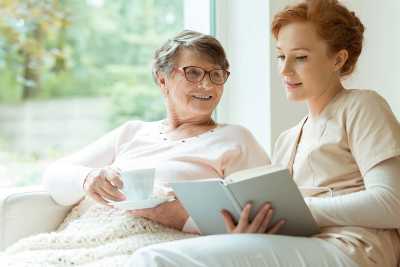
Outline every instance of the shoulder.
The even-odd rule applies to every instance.
[[[216,133],[218,133],[219,138],[224,138],[222,139],[236,142],[243,143],[255,141],[255,138],[253,134],[246,128],[244,126],[232,124],[219,124]]]
[[[345,97],[345,103],[342,115],[344,128],[351,151],[362,173],[365,174],[370,168],[383,161],[389,158],[398,156],[400,152],[400,125],[385,99],[376,92],[369,90],[347,90]]]
[[[391,111],[389,106],[386,100],[379,94],[375,91],[371,90],[357,89],[349,89],[345,91],[343,99],[345,107],[344,107],[346,111],[355,111],[366,110],[364,111],[380,109],[384,108],[387,111]]]
[[[395,116],[386,100],[380,95],[376,92],[371,90],[351,89],[353,90],[346,90],[341,103],[341,113],[348,130],[357,124],[362,124],[364,127],[368,125],[385,124],[390,125],[390,127],[398,127],[398,122]]]
[[[228,124],[219,125],[218,132],[218,136],[215,141],[222,145],[223,144],[236,150],[241,151],[241,153],[245,153],[247,151],[251,151],[260,154],[264,154],[265,152],[261,145],[257,140],[250,130],[245,127],[240,125]]]
[[[345,92],[344,92],[346,96],[349,100],[368,101],[368,100],[377,101],[375,100],[381,101],[379,100],[384,100],[382,96],[375,91],[374,90],[366,89],[345,89]]]
[[[241,169],[246,169],[269,164],[270,160],[267,154],[263,148],[258,142],[250,130],[240,125],[228,124],[219,125],[219,135],[215,141],[218,142],[219,146],[225,149],[223,160],[224,164],[224,174],[227,175]]]
[[[120,125],[118,128],[116,128],[119,132],[119,133],[123,135],[131,133],[137,131],[137,130],[142,128],[145,126],[146,122],[138,120],[129,120]]]
[[[113,130],[116,132],[117,138],[119,143],[123,143],[130,140],[140,132],[143,131],[150,131],[154,129],[159,125],[160,121],[147,122],[139,120],[129,120],[124,123],[115,129]]]

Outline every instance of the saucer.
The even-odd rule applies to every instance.
[[[155,207],[164,202],[171,201],[175,199],[175,197],[173,196],[156,196],[143,200],[139,200],[131,201],[127,200],[127,201],[114,202],[111,204],[115,207],[125,210],[129,210],[142,209],[151,208]]]

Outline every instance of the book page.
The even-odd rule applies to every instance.
[[[288,169],[286,167],[279,165],[264,165],[266,166],[262,166],[254,168],[247,169],[233,173],[225,178],[224,183],[227,184],[259,176],[272,173],[286,169]]]

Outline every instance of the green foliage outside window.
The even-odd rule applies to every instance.
[[[21,186],[39,183],[41,173],[49,162],[83,146],[110,129],[120,125],[127,120],[136,119],[150,121],[160,119],[166,115],[161,95],[151,76],[151,62],[154,50],[172,36],[183,29],[183,0],[0,0],[0,179],[0,186]],[[108,103],[100,106],[101,116],[106,116],[99,127],[95,125],[98,121],[86,118],[87,124],[71,134],[70,126],[75,102],[84,109],[88,99],[90,103]],[[61,102],[71,102],[71,111],[69,106],[54,116],[45,109],[49,106],[58,111]],[[58,136],[52,136],[56,123],[61,121],[62,125],[58,124]],[[95,138],[86,134],[96,128]],[[42,123],[45,115],[50,122]],[[27,116],[30,120],[28,124],[23,124]],[[44,108],[30,112],[38,106]]]
[[[118,111],[122,112],[121,116],[127,116],[130,112],[133,117],[148,119],[156,119],[163,115],[158,108],[160,95],[151,77],[151,60],[154,50],[168,38],[183,29],[183,0],[115,0],[111,1],[101,0],[2,0],[0,7],[0,103],[16,103],[27,100],[76,97],[110,96],[116,104],[125,101],[126,96],[142,95],[132,102],[130,111],[110,105],[110,120],[114,126],[113,118],[119,118]],[[150,101],[150,106],[157,106],[153,115],[141,107],[147,107],[142,101]]]

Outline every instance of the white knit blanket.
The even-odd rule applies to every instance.
[[[23,239],[13,245],[0,255],[1,266],[26,267],[68,266],[91,267],[98,267],[123,266],[134,251],[148,245],[191,237],[195,236],[166,227],[143,218],[133,216],[121,210],[95,205],[83,212],[79,204],[71,212],[56,232],[41,234]]]

